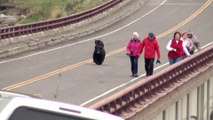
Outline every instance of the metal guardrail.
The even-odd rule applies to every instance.
[[[148,106],[156,101],[160,98],[168,94],[168,93],[182,85],[186,82],[190,80],[191,78],[195,77],[204,71],[213,66],[213,46],[211,46],[199,52],[198,52],[194,55],[191,56],[180,62],[170,66],[159,72],[147,78],[143,79],[129,87],[124,89],[117,93],[91,106],[90,107],[90,108],[105,112],[119,116],[124,117],[122,118],[128,119],[132,117],[132,116],[136,114],[136,112],[144,110]]]
[[[110,8],[111,8],[117,4],[123,1],[124,0],[112,0],[102,5],[96,7],[87,11],[76,14],[70,16],[57,19],[45,21],[34,23],[22,25],[14,26],[3,28],[0,29],[0,40],[3,39],[12,37],[17,36],[28,34],[30,34],[38,32],[43,31],[60,27],[75,23],[86,19],[98,14]]]

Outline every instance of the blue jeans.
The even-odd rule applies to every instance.
[[[182,57],[176,58],[177,59],[169,58],[168,57],[169,61],[170,65],[171,65],[180,61],[184,59],[183,55]]]
[[[138,73],[138,58],[140,57],[136,56],[130,56],[131,68],[132,75],[133,75]]]

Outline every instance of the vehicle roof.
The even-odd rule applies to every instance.
[[[31,97],[23,94],[22,94],[10,92],[4,91],[0,91],[0,112],[5,108],[12,99],[12,98],[17,97],[27,97],[25,98],[29,97]]]
[[[97,120],[111,120],[109,119],[118,120],[124,120],[118,117],[101,112],[87,108],[82,107],[65,103],[58,102],[54,101],[47,100],[36,98],[30,97],[30,96],[13,93],[3,92],[5,91],[0,91],[0,118],[1,118],[3,114],[12,114],[13,110],[14,110],[19,107],[27,107],[34,108],[42,110],[45,110],[58,113],[69,115],[76,116],[80,117],[83,116],[87,117],[91,119],[97,118]]]

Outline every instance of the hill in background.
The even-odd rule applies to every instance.
[[[92,8],[105,2],[110,1],[108,0],[0,0],[0,18],[0,24],[12,24],[10,25],[17,24],[23,24],[35,22],[40,21],[57,18],[70,15],[76,13],[84,11]]]

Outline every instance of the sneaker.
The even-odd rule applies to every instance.
[[[138,77],[137,73],[136,75],[135,73],[134,77]]]

